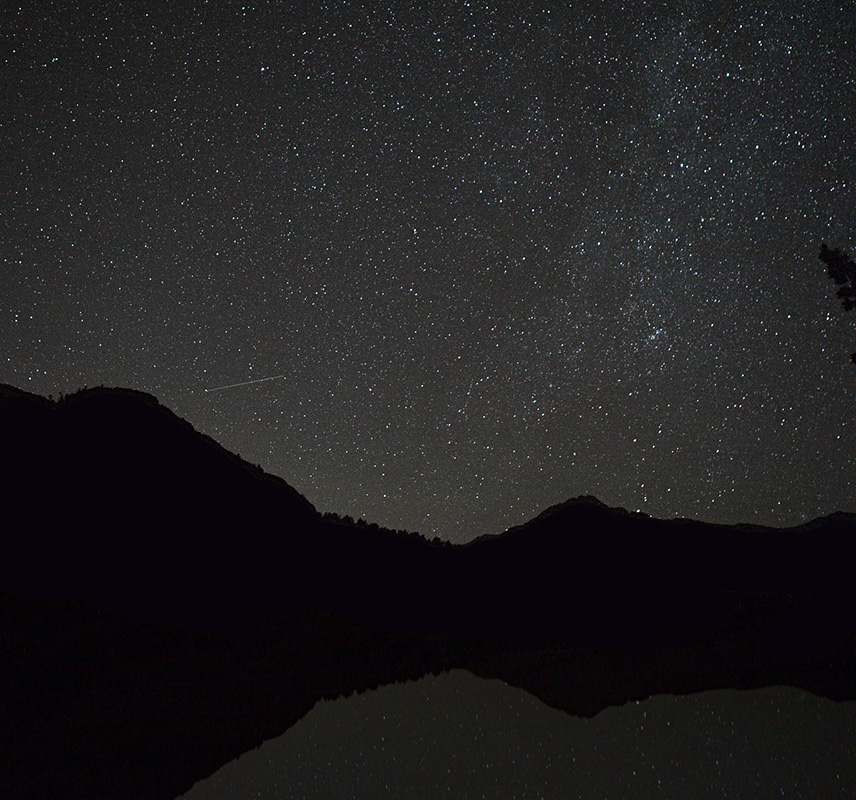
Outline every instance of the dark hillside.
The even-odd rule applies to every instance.
[[[0,440],[4,441],[2,473],[8,480],[6,509],[15,532],[6,541],[11,556],[3,569],[5,583],[20,590],[85,597],[117,609],[168,622],[183,608],[194,614],[204,612],[195,599],[237,599],[258,582],[258,571],[276,562],[279,569],[290,562],[284,546],[291,531],[307,531],[321,520],[310,503],[284,482],[232,454],[144,393],[119,389],[88,389],[54,403],[5,388],[0,395]],[[215,622],[218,612],[201,623]]]
[[[835,699],[856,699],[856,589],[850,575],[856,552],[856,519],[843,513],[787,530],[662,520],[607,507],[592,497],[577,498],[547,510],[523,526],[458,547],[430,542],[419,536],[321,515],[289,485],[234,456],[144,393],[93,388],[54,402],[7,387],[0,387],[0,478],[2,511],[0,714],[5,735],[0,750],[0,797],[173,798],[217,767],[292,725],[319,700],[456,667],[503,679],[570,713],[585,715],[654,693],[782,684],[801,687]]]

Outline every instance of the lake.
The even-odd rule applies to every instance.
[[[576,718],[547,706],[527,693],[495,680],[483,680],[461,670],[320,704],[286,733],[228,764],[183,796],[183,800],[216,800],[256,798],[341,798],[375,800],[382,798],[599,798],[819,798],[856,798],[856,704],[829,701],[792,688],[777,687],[750,691],[721,690],[680,697],[664,695],[606,710],[591,719]]]

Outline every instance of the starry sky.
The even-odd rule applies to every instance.
[[[856,15],[850,2],[351,3],[23,2],[3,13],[0,28],[0,381],[54,396],[97,384],[145,389],[229,449],[285,478],[319,508],[460,541],[523,522],[553,503],[582,494],[654,515],[785,525],[837,510],[854,511],[856,370],[850,362],[856,327],[840,309],[817,255],[820,243],[856,250]]]

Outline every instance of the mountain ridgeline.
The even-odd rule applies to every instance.
[[[590,496],[570,500],[509,531],[458,546],[322,514],[284,481],[249,464],[196,431],[149,395],[125,389],[88,389],[55,401],[0,385],[0,480],[3,513],[0,585],[5,658],[0,669],[5,727],[13,733],[0,758],[0,793],[4,797],[174,797],[227,761],[289,727],[319,700],[456,667],[513,684],[570,713],[592,715],[606,706],[659,693],[786,684],[836,699],[856,699],[856,517],[841,513],[790,529],[713,525],[687,520],[664,521],[606,506]]]

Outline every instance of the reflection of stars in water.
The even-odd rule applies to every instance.
[[[219,796],[360,797],[409,796],[415,783],[425,796],[494,797],[707,797],[715,781],[718,797],[854,797],[856,775],[850,754],[856,729],[856,703],[838,703],[794,689],[780,687],[741,692],[726,690],[677,697],[663,695],[605,710],[592,719],[577,718],[549,707],[532,696],[496,680],[484,681],[460,670],[329,702],[321,702],[288,732],[235,760],[189,791],[187,800]]]

